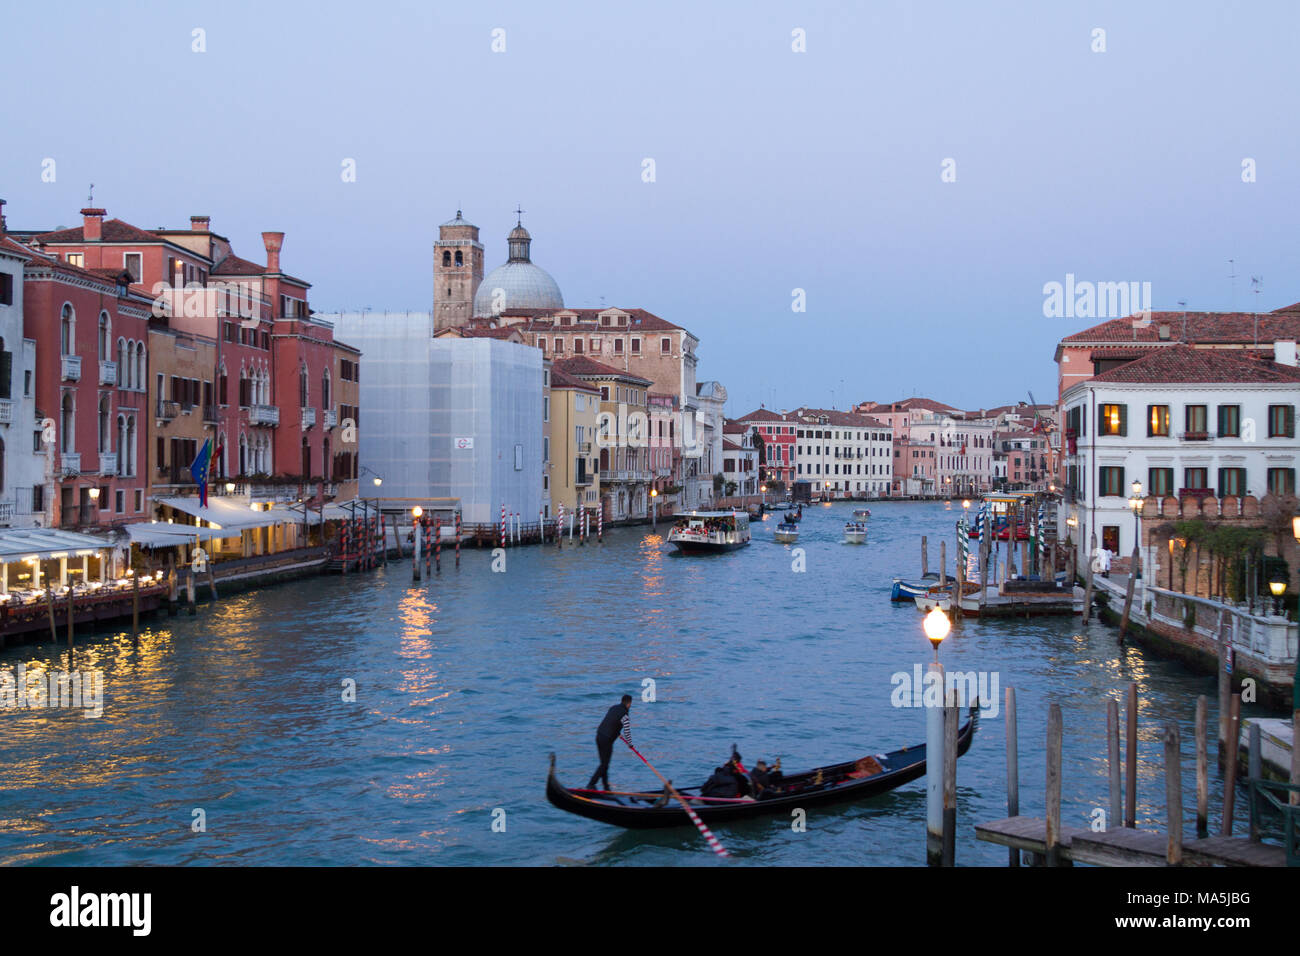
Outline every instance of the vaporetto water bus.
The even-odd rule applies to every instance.
[[[732,551],[750,544],[749,516],[742,511],[696,511],[679,513],[667,540],[685,554]]]

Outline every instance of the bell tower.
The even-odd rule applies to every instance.
[[[440,224],[438,238],[434,244],[433,277],[434,281],[433,312],[435,331],[467,325],[473,315],[473,300],[484,275],[484,249],[479,240],[479,228],[464,219],[458,209],[455,219]]]

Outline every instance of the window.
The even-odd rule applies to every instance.
[[[1103,496],[1126,496],[1126,491],[1124,484],[1124,467],[1100,467],[1099,472],[1099,494]]]
[[[132,283],[140,283],[142,278],[142,253],[124,253],[124,270],[129,274]]]
[[[1240,405],[1219,405],[1218,410],[1218,437],[1240,437]]]
[[[444,249],[442,256],[442,265],[445,267],[449,267],[451,263],[450,251]]]
[[[613,351],[617,354],[621,354],[623,351],[623,347],[624,343],[622,339],[615,339],[613,343],[614,348]]]
[[[1173,494],[1174,473],[1172,468],[1158,467],[1148,469],[1148,493],[1153,496],[1160,497],[1165,497]]]
[[[61,355],[75,355],[75,315],[71,305],[65,304],[62,309],[60,329],[61,337]]]
[[[575,338],[573,342],[574,349],[574,353],[578,355],[583,354],[584,341],[580,338]]]
[[[13,291],[14,287],[14,275],[7,273],[0,273],[0,304],[7,305],[12,305],[14,301]]]
[[[1207,488],[1208,474],[1208,469],[1203,467],[1185,468],[1184,473],[1184,488],[1190,490],[1203,490]]]
[[[455,266],[463,266],[463,253],[460,249],[455,252]]]
[[[641,348],[641,342],[640,338],[633,338],[631,341],[631,354],[640,354]]]
[[[1148,405],[1148,436],[1169,436],[1170,414],[1168,405]]]
[[[136,489],[134,492],[134,509],[137,513],[143,511],[143,489]]]
[[[1276,495],[1293,495],[1295,491],[1295,468],[1270,468],[1267,473],[1268,493]]]
[[[1186,405],[1185,410],[1185,438],[1208,438],[1207,411],[1207,405]]]
[[[1269,405],[1269,437],[1284,437],[1291,438],[1295,437],[1295,418],[1293,405]]]
[[[671,354],[671,338],[667,337],[663,337],[661,340],[661,354]]]
[[[1229,496],[1244,496],[1246,492],[1246,469],[1234,467],[1230,468],[1219,468],[1218,491],[1220,497]]]
[[[115,492],[115,511],[120,514],[124,512],[125,492],[120,489]]]
[[[69,252],[66,256],[66,261],[70,264],[79,267],[84,266],[84,254],[77,252]]]
[[[1126,405],[1120,404],[1104,404],[1100,407],[1101,423],[1100,434],[1108,436],[1127,436]]]
[[[1107,525],[1102,527],[1102,547],[1114,554],[1119,553],[1119,527],[1115,525]]]
[[[601,352],[601,340],[597,338],[592,338],[590,341],[590,352],[597,354]]]
[[[609,386],[605,385],[600,386],[601,397],[603,401],[609,401]]]

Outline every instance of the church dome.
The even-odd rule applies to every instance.
[[[482,281],[474,297],[473,313],[475,317],[491,316],[508,309],[554,310],[563,308],[562,294],[555,280],[544,270],[532,263],[530,257],[531,236],[519,222],[508,236],[509,258],[506,263],[494,269]]]

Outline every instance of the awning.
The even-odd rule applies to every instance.
[[[0,532],[0,561],[9,562],[32,558],[73,557],[86,556],[111,550],[115,545],[112,540],[58,529],[32,529],[6,529]]]
[[[218,526],[222,530],[233,533],[245,529],[285,523],[297,523],[300,516],[283,507],[265,511],[253,511],[249,505],[240,499],[209,497],[207,507],[202,507],[197,496],[189,497],[162,497],[154,499],[157,503]]]
[[[322,519],[322,513],[324,521],[346,520],[354,517],[363,517],[365,513],[361,499],[353,499],[353,501],[341,503],[326,503],[323,507],[317,506],[306,506],[306,520],[308,524],[315,525],[320,523]],[[287,506],[287,510],[293,514],[295,522],[302,522],[304,505],[300,503],[294,503]],[[371,512],[377,514],[372,505]]]
[[[126,525],[123,530],[127,532],[131,543],[144,547],[171,547],[193,543],[197,540],[208,540],[215,538],[238,536],[241,529],[215,529],[155,522],[143,522]]]

